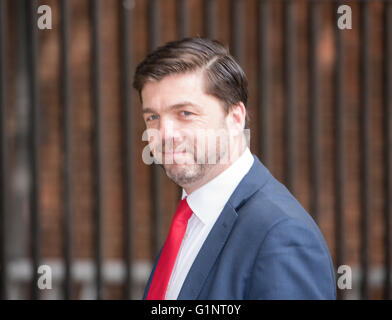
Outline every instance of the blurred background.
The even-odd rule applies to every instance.
[[[349,265],[352,271],[352,289],[338,290],[338,299],[392,299],[391,277],[392,125],[392,5],[390,1],[337,1],[274,0],[0,0],[0,299],[140,299],[156,254],[163,244],[181,191],[159,169],[143,164],[141,154],[145,144],[142,140],[143,124],[140,101],[131,86],[134,69],[148,52],[168,41],[188,36],[199,36],[217,39],[228,47],[248,75],[250,96],[247,108],[251,119],[251,149],[277,178],[286,185],[317,222],[326,239],[337,271],[340,265]],[[342,4],[348,5],[352,12],[352,29],[339,30],[337,8]],[[40,265],[51,266],[52,289],[38,289],[37,282],[42,274],[37,272]],[[51,7],[52,29],[39,29],[36,22],[44,15],[36,10],[43,4]]]

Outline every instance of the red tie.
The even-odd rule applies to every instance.
[[[188,221],[192,214],[192,211],[187,203],[186,198],[180,201],[180,202],[174,215],[170,229],[157,265],[154,274],[147,297],[147,300],[164,300],[168,284],[176,259],[179,250],[185,233]]]

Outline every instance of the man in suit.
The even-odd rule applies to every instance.
[[[161,164],[169,178],[183,188],[183,196],[174,216],[167,239],[156,261],[145,291],[144,299],[335,299],[336,293],[334,270],[327,245],[319,229],[311,217],[287,189],[276,180],[256,156],[252,155],[247,144],[248,120],[246,108],[248,93],[246,76],[241,68],[231,56],[226,48],[216,41],[199,38],[188,38],[168,43],[151,53],[140,63],[135,72],[134,85],[141,99],[149,143],[148,147],[155,162]],[[149,164],[149,160],[147,152],[142,158]]]

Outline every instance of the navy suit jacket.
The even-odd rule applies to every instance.
[[[241,181],[226,204],[199,252],[182,286],[178,299],[308,299],[336,299],[335,273],[327,245],[318,227],[310,216],[284,185],[277,181],[255,155],[254,162],[251,168]],[[147,284],[143,299],[146,298],[159,256],[158,256]]]

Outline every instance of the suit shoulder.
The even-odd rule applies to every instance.
[[[272,177],[269,182],[251,196],[238,210],[239,219],[245,224],[249,224],[249,228],[255,228],[262,232],[262,231],[266,232],[278,224],[283,221],[290,221],[298,225],[302,225],[304,228],[308,228],[314,232],[319,233],[319,230],[312,218],[308,213],[283,184],[282,184]]]

